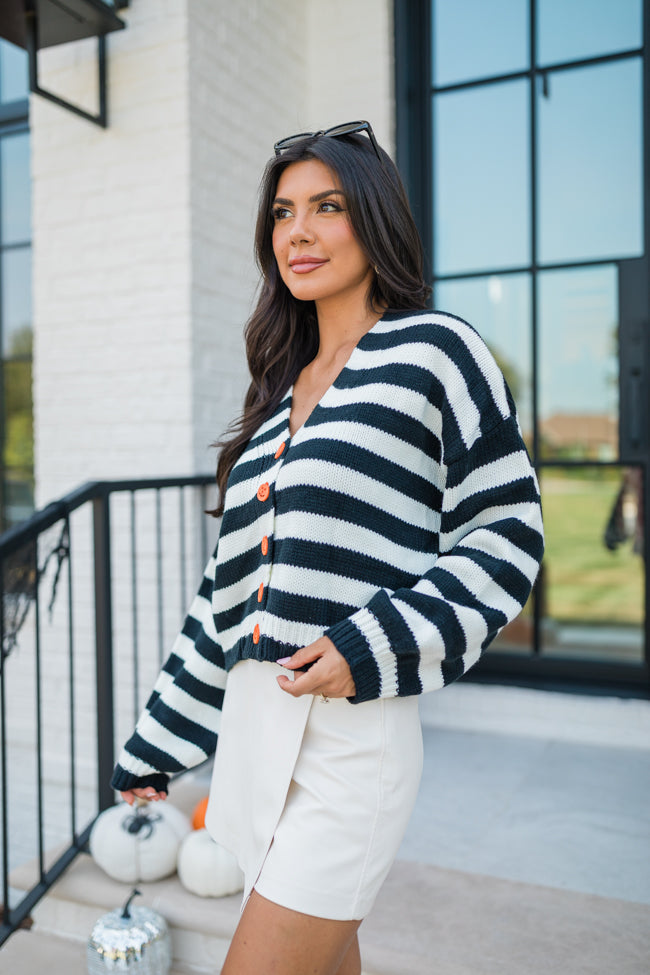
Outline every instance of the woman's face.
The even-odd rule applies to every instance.
[[[365,301],[372,278],[371,266],[354,233],[348,216],[346,200],[337,178],[323,162],[312,159],[290,164],[281,174],[273,204],[273,250],[282,279],[295,299],[322,302]]]

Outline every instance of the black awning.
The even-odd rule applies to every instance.
[[[2,0],[0,11],[0,37],[26,49],[28,45],[27,19],[35,15],[38,32],[38,45],[39,49],[86,38],[102,36],[114,31],[123,29],[127,25],[116,15],[115,6],[122,7],[126,3],[110,4],[100,0]]]

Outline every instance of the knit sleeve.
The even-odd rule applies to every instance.
[[[415,694],[443,687],[467,671],[502,628],[520,612],[532,588],[543,553],[543,533],[538,485],[514,415],[510,415],[476,439],[464,453],[448,465],[442,505],[439,552],[430,569],[410,588],[378,591],[366,606],[330,628],[326,633],[349,663],[356,689],[355,703],[376,698]]]
[[[170,775],[198,765],[215,751],[226,680],[223,652],[219,644],[212,613],[211,598],[214,583],[216,560],[216,551],[208,563],[198,592],[191,605],[183,626],[161,671],[149,700],[137,723],[135,731],[122,750],[112,778],[112,786],[119,791],[152,785],[157,791],[166,791]]]

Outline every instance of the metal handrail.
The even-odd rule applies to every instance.
[[[12,553],[89,501],[104,497],[111,493],[149,489],[162,489],[172,487],[206,486],[214,482],[214,474],[125,480],[93,480],[82,485],[38,511],[23,522],[10,528],[0,535],[0,558]]]
[[[114,795],[109,783],[114,762],[113,633],[110,498],[116,493],[131,492],[131,561],[135,562],[135,492],[156,491],[156,532],[160,535],[160,492],[166,489],[181,488],[179,531],[181,550],[184,554],[184,488],[203,488],[215,483],[213,474],[187,476],[121,480],[96,480],[84,484],[35,513],[23,523],[9,529],[0,536],[0,581],[3,585],[3,599],[0,619],[0,797],[2,873],[0,893],[4,906],[0,919],[0,946],[28,918],[32,909],[86,845],[95,816],[78,831],[75,810],[75,761],[74,690],[72,622],[73,618],[70,528],[70,514],[88,505],[92,510],[92,556],[93,566],[97,743],[97,807],[100,812],[114,804]],[[37,765],[38,880],[16,905],[9,906],[8,821],[9,799],[7,786],[6,685],[8,655],[5,651],[6,629],[6,563],[22,550],[27,550],[29,562],[26,600],[33,599],[35,607],[36,719]],[[38,563],[37,539],[45,532],[62,521],[64,529],[56,551],[59,559],[57,577],[63,561],[68,560],[68,632],[70,663],[70,741],[71,841],[52,865],[45,867],[41,754],[41,720],[39,583],[45,570]],[[158,604],[161,617],[162,598],[158,573]],[[156,558],[160,562],[162,545],[157,537]],[[133,584],[133,614],[137,614],[137,597]],[[202,548],[206,547],[205,531],[202,535]]]

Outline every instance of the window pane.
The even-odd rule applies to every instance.
[[[4,362],[5,433],[4,460],[5,468],[25,478],[29,478],[33,470],[32,378],[32,361]]]
[[[28,97],[28,63],[26,51],[0,38],[0,101],[8,102]]]
[[[477,330],[488,346],[502,370],[516,402],[523,433],[529,447],[532,439],[531,322],[530,276],[524,274],[438,282],[435,286],[435,307],[465,319]]]
[[[548,75],[548,97],[539,96],[539,246],[540,260],[545,263],[640,255],[643,251],[643,178],[641,98],[642,76],[640,59]]]
[[[32,302],[31,281],[31,248],[27,247],[5,251],[2,257],[2,327],[3,331],[2,342],[2,355],[7,358],[18,356],[31,355]]]
[[[518,81],[434,96],[434,253],[437,274],[495,269],[525,265],[530,261],[529,226],[529,131],[528,82]]]
[[[642,551],[642,471],[638,468],[601,468],[548,469],[541,474],[541,489],[545,520],[546,547],[541,598],[545,613],[542,628],[543,652],[548,655],[640,662],[643,654],[644,566]]]
[[[23,133],[16,135],[6,136],[0,140],[0,161],[1,193],[0,197],[1,213],[1,241],[4,245],[12,243],[29,241],[31,237],[31,198],[29,133]]]
[[[537,61],[542,64],[556,63],[596,56],[637,48],[642,45],[642,0],[548,0],[538,0],[537,13]]]
[[[17,472],[7,471],[4,487],[5,494],[4,499],[4,530],[30,517],[34,512],[34,488],[33,479],[23,479]]]
[[[432,54],[433,84],[443,85],[527,69],[529,65],[528,43],[529,5],[521,0],[432,0],[432,27],[433,45]]]
[[[617,343],[618,319],[618,277],[614,265],[588,269],[543,272],[539,275],[540,449],[544,458],[559,458],[612,460],[618,456],[618,366]]]
[[[5,362],[3,366],[4,396],[4,438],[3,461],[4,471],[2,520],[5,528],[24,520],[32,514],[34,507],[33,445],[32,361]]]

